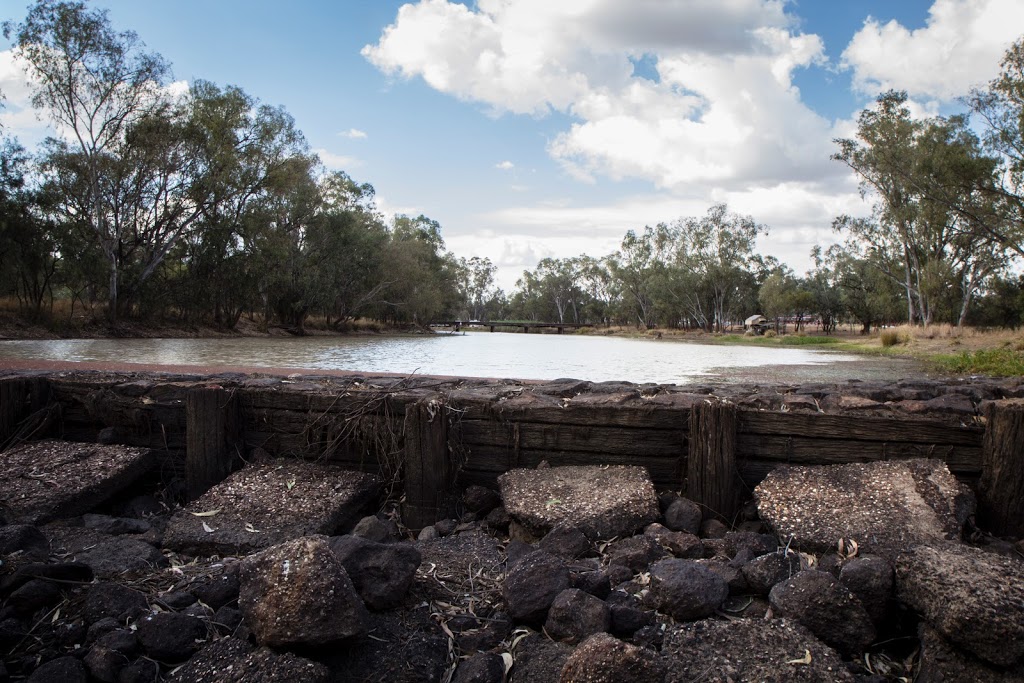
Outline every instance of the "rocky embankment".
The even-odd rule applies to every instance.
[[[972,532],[973,495],[936,460],[915,460],[861,465],[780,468],[768,476],[732,527],[675,493],[657,494],[643,468],[576,467],[515,470],[500,477],[500,492],[474,486],[463,492],[460,518],[440,521],[413,536],[381,502],[375,477],[297,461],[252,463],[186,506],[174,505],[158,478],[143,473],[141,449],[41,442],[2,452],[0,552],[0,681],[342,681],[571,682],[594,681],[1024,681],[1024,546]]]

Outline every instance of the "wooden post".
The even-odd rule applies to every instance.
[[[432,397],[407,406],[405,422],[405,446],[404,479],[405,501],[402,510],[403,523],[411,529],[419,530],[447,516],[450,512],[454,474],[448,447],[448,429],[447,410],[443,399]]]
[[[0,451],[17,441],[39,438],[44,435],[48,426],[46,413],[41,412],[49,406],[50,390],[48,381],[44,378],[0,378]]]
[[[982,471],[978,489],[979,499],[978,515],[980,524],[988,531],[997,535],[1013,536],[1017,537],[1024,536],[1024,399],[988,402],[985,410],[986,426],[982,449]]]
[[[194,499],[222,480],[235,469],[240,460],[241,424],[239,405],[234,392],[218,387],[202,387],[187,391],[186,397],[186,475],[189,498]]]
[[[738,474],[735,461],[737,416],[735,405],[715,401],[695,404],[691,410],[689,424],[689,436],[687,497],[703,506],[706,511],[728,523],[732,522],[739,505],[738,486]]]

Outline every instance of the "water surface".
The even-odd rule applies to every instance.
[[[681,384],[701,380],[750,381],[832,381],[846,379],[888,379],[921,374],[920,368],[910,361],[869,358],[827,351],[738,345],[711,345],[673,341],[573,335],[492,333],[476,332],[417,336],[266,338],[43,340],[0,341],[0,363],[4,358],[179,365],[207,365],[288,368],[531,379],[575,378],[596,381],[617,380]]]

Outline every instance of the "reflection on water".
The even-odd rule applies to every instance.
[[[483,332],[455,335],[442,334],[429,336],[179,339],[24,340],[0,341],[0,358],[127,362],[152,364],[223,365],[344,370],[352,371],[546,379],[569,377],[594,381],[624,380],[636,382],[686,383],[711,374],[732,375],[732,369],[756,369],[754,376],[782,366],[813,371],[812,376],[831,379],[850,378],[875,379],[892,378],[891,370],[879,375],[877,365],[856,356],[812,350],[700,344],[623,338],[569,335],[488,333]]]

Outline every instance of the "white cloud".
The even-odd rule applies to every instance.
[[[948,100],[967,94],[970,88],[983,85],[996,75],[999,62],[1008,46],[1024,32],[1024,4],[1018,0],[935,0],[924,27],[911,31],[894,20],[884,24],[869,18],[842,54],[842,64],[853,70],[854,86],[862,92],[871,95],[893,88],[907,90],[912,96]]]
[[[362,161],[355,157],[333,153],[323,148],[318,148],[313,151],[319,158],[325,167],[331,170],[346,170],[358,167],[362,165]]]
[[[546,0],[479,0],[475,9],[445,0],[425,0],[404,6],[376,44],[364,47],[362,55],[385,72],[406,77],[421,77],[434,89],[487,106],[494,111],[542,115],[553,110],[567,113],[576,121],[549,143],[548,151],[571,176],[588,183],[599,177],[647,179],[660,188],[680,189],[697,181],[744,184],[768,178],[798,180],[845,173],[830,162],[832,125],[805,106],[792,82],[792,71],[824,61],[824,47],[819,37],[796,32],[782,0],[584,0],[553,3]],[[642,57],[657,70],[658,81],[633,76],[633,59]]]
[[[495,165],[495,168],[502,170],[510,170],[514,168],[513,162],[507,160],[503,160]]]
[[[366,132],[355,128],[350,128],[349,130],[338,133],[338,136],[343,137],[351,139],[365,139],[369,136]]]

